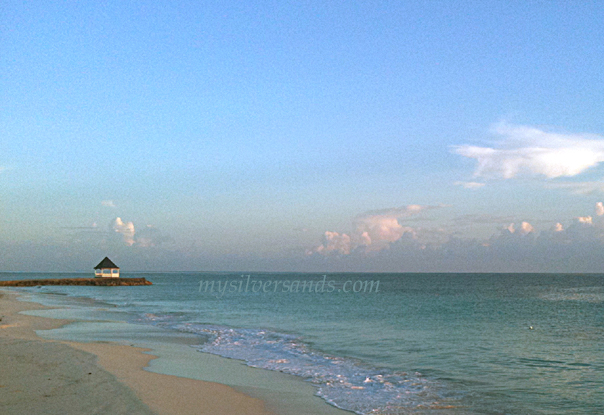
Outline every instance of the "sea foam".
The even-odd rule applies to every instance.
[[[331,356],[312,349],[295,335],[279,333],[268,330],[233,328],[215,325],[183,322],[170,325],[181,332],[194,333],[204,337],[206,342],[196,347],[199,351],[245,361],[249,366],[283,372],[301,377],[317,386],[317,395],[334,406],[361,414],[390,414],[407,413],[411,408],[428,407],[436,403],[439,398],[436,394],[437,385],[424,377],[419,373],[392,372],[367,366],[354,359]],[[168,323],[161,317],[155,316],[151,319],[157,324]]]

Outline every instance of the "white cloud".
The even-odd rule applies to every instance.
[[[116,217],[109,225],[110,229],[115,233],[119,234],[123,238],[123,242],[128,246],[135,246],[141,248],[147,248],[158,247],[162,245],[170,244],[174,243],[174,239],[169,235],[164,233],[151,224],[136,230],[132,221],[123,221],[120,217]]]
[[[388,246],[388,244],[397,241],[406,232],[414,233],[414,229],[410,227],[400,225],[398,218],[385,215],[375,215],[355,219],[356,235],[360,235],[356,240],[357,244],[368,247],[368,251],[376,251]]]
[[[575,176],[596,165],[604,160],[604,137],[598,135],[580,134],[563,134],[546,132],[533,127],[499,124],[493,128],[494,133],[503,138],[495,147],[483,147],[464,145],[454,147],[453,153],[477,160],[478,164],[474,176],[479,177],[501,177],[507,179],[522,175],[540,175],[550,178]]]
[[[124,241],[128,246],[132,246],[135,242],[134,237],[135,233],[135,229],[133,223],[134,222],[124,222],[119,216],[112,222],[112,229],[116,232],[122,234]]]
[[[517,230],[514,223],[510,223],[507,227],[504,228],[509,234],[526,235],[530,233],[534,232],[534,227],[529,223],[525,221],[521,222],[520,226]]]
[[[402,208],[370,212],[355,218],[353,231],[349,233],[325,232],[323,244],[307,253],[328,256],[338,253],[341,258],[330,265],[354,269],[423,270],[444,271],[522,271],[539,272],[554,271],[575,272],[592,271],[604,267],[604,258],[601,254],[604,250],[604,203],[596,203],[594,216],[577,216],[564,227],[563,222],[551,222],[548,230],[538,231],[527,221],[512,221],[487,239],[465,239],[452,231],[405,227],[404,217],[414,211],[424,209]],[[325,261],[316,263],[325,266]]]
[[[468,182],[458,181],[454,183],[454,185],[461,186],[466,189],[477,189],[482,187],[486,184],[485,183],[473,182]]]
[[[534,228],[530,223],[526,222],[522,222],[520,227],[519,232],[521,235],[526,235],[530,233],[534,232]]]
[[[412,238],[417,238],[415,229],[411,227],[401,225],[399,220],[414,215],[416,215],[423,211],[441,207],[435,206],[408,205],[403,207],[371,211],[359,215],[354,219],[353,223],[355,230],[353,241],[358,246],[365,246],[365,252],[378,251],[388,247],[390,243],[397,241],[406,233]]]
[[[601,216],[604,215],[604,204],[601,202],[597,202],[596,205],[595,209],[596,213],[597,216]]]
[[[101,202],[102,206],[108,207],[115,208],[116,206],[113,200],[105,200]]]
[[[593,219],[591,216],[587,216],[585,217],[577,217],[575,218],[577,222],[577,223],[584,224],[593,224]]]
[[[309,255],[313,253],[317,253],[325,255],[336,253],[346,255],[350,254],[351,250],[351,240],[349,235],[345,234],[339,234],[338,232],[334,232],[326,231],[323,236],[322,244],[312,250],[308,250],[307,253]]]
[[[407,205],[402,207],[378,210],[366,212],[355,217],[353,221],[354,231],[349,235],[345,233],[332,232],[328,231],[324,233],[322,244],[307,252],[307,254],[318,253],[323,255],[336,253],[346,255],[357,249],[367,252],[378,251],[388,247],[392,243],[399,240],[404,234],[408,234],[411,238],[416,238],[416,230],[412,227],[400,225],[399,219],[419,214],[421,211],[442,207],[436,206]]]

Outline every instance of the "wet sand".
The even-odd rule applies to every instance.
[[[0,413],[7,415],[33,413],[72,415],[89,414],[163,414],[270,415],[263,402],[221,384],[155,373],[143,370],[154,356],[142,353],[149,350],[104,342],[81,343],[46,340],[37,336],[34,330],[46,330],[60,327],[70,321],[23,315],[19,311],[48,308],[38,304],[17,301],[15,294],[0,290],[0,392]]]

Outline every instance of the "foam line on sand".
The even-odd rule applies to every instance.
[[[151,372],[143,370],[155,356],[144,353],[146,349],[104,342],[82,343],[45,340],[35,335],[35,330],[46,330],[60,327],[71,321],[24,315],[19,311],[48,308],[38,304],[18,301],[14,293],[0,290],[0,412],[4,415],[35,413],[70,415],[93,414],[173,415],[203,414],[222,415],[270,415],[262,401],[244,394],[226,385]]]

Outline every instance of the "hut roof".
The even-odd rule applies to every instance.
[[[110,268],[119,269],[119,267],[112,262],[108,257],[106,257],[93,269],[105,269]]]

